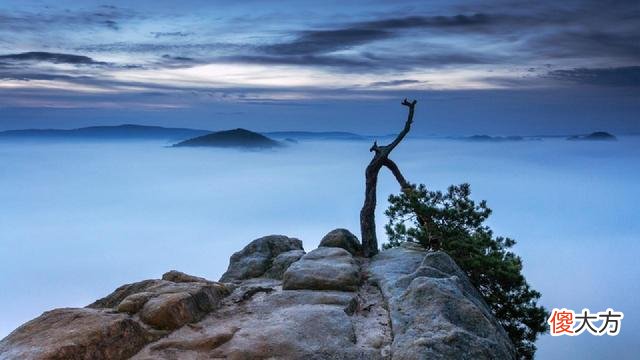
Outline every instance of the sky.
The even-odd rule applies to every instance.
[[[219,1],[191,0],[173,1],[141,0],[137,1],[1,0],[0,5],[0,130],[27,128],[72,128],[91,125],[130,123],[201,128],[213,130],[242,127],[260,131],[279,130],[339,130],[381,135],[397,131],[405,111],[399,104],[404,97],[419,99],[415,133],[425,135],[485,134],[498,135],[570,134],[604,130],[620,134],[640,133],[640,3],[636,1],[422,1]]]

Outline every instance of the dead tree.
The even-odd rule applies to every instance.
[[[383,166],[388,168],[393,174],[400,185],[402,191],[408,191],[412,187],[405,179],[396,164],[388,157],[391,152],[404,138],[410,130],[411,125],[413,121],[414,110],[417,100],[410,102],[405,98],[401,104],[409,108],[408,117],[403,129],[391,143],[385,146],[379,146],[376,141],[370,149],[375,155],[367,167],[365,173],[366,183],[364,203],[360,213],[361,237],[363,246],[364,256],[369,257],[373,256],[378,253],[378,246],[376,234],[375,222],[376,193],[378,174]]]

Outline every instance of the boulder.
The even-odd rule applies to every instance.
[[[342,248],[348,251],[355,256],[362,256],[362,247],[357,237],[348,230],[340,228],[339,229],[335,229],[326,234],[322,239],[318,247],[335,247]]]
[[[391,347],[394,359],[420,359],[424,358],[445,359],[451,358],[462,359],[515,359],[515,350],[506,333],[492,314],[489,308],[464,273],[447,254],[440,252],[426,252],[416,249],[396,248],[380,252],[372,261],[369,269],[370,277],[380,288],[388,303],[394,338]]]
[[[137,321],[125,314],[114,313],[104,310],[84,308],[64,308],[45,312],[39,317],[21,326],[0,342],[0,360],[19,359],[42,360],[83,360],[87,359],[104,360],[128,359],[139,351],[143,346],[156,338]]]
[[[292,250],[280,254],[274,259],[270,268],[265,274],[265,277],[281,280],[283,276],[285,271],[289,268],[289,266],[300,259],[305,253],[303,250]]]
[[[219,306],[220,300],[229,293],[223,284],[208,281],[204,279],[178,272],[169,272],[162,277],[175,279],[182,282],[176,282],[165,280],[148,280],[123,286],[104,298],[99,300],[88,306],[90,308],[101,308],[108,309],[112,308],[119,312],[139,315],[140,320],[158,330],[172,330],[192,322],[199,320],[205,315]],[[197,281],[186,281],[198,279]]]
[[[162,275],[162,279],[165,280],[175,282],[212,282],[204,278],[190,275],[176,270],[172,270]]]
[[[313,290],[329,290],[356,291],[360,282],[360,272],[359,265],[349,252],[341,248],[327,247],[320,247],[303,256],[300,260],[292,264],[285,272],[283,278],[283,289],[288,290],[304,289]]]
[[[270,235],[254,240],[238,252],[234,253],[231,257],[227,271],[223,274],[220,280],[222,282],[228,282],[239,281],[251,278],[261,277],[270,269],[275,258],[282,253],[294,250],[303,250],[302,243],[299,239],[289,237],[281,235]]]

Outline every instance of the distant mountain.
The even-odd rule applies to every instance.
[[[60,129],[38,129],[12,130],[0,132],[0,139],[5,138],[16,138],[25,139],[29,138],[46,139],[94,139],[114,140],[121,139],[146,139],[178,141],[210,133],[210,131],[184,128],[168,128],[156,126],[149,126],[124,124],[116,126],[94,126],[68,130]]]
[[[590,141],[616,141],[617,139],[615,136],[607,132],[602,131],[598,131],[587,135],[577,135],[568,137],[567,140],[576,140],[581,141],[579,140]]]
[[[281,131],[277,132],[265,132],[261,134],[273,138],[280,139],[303,140],[367,140],[370,138],[368,137],[357,134],[348,132],[319,132],[297,131]]]
[[[244,129],[238,128],[238,129],[216,132],[201,136],[186,140],[174,145],[177,147],[234,147],[260,149],[258,148],[270,148],[282,146],[282,144],[272,139],[261,134]]]
[[[477,142],[495,142],[516,141],[522,141],[526,139],[521,136],[500,136],[478,135],[474,135],[468,137],[460,138],[461,140]]]

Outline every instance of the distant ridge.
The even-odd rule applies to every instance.
[[[587,135],[577,135],[568,137],[567,140],[578,141],[616,141],[617,139],[615,136],[607,132],[602,131],[598,131]]]
[[[152,126],[126,124],[114,126],[95,126],[72,129],[36,129],[12,130],[0,132],[0,138],[19,138],[23,139],[27,138],[50,139],[102,139],[106,140],[129,139],[149,139],[177,141],[209,133],[211,131],[183,128],[169,128],[157,126]]]
[[[260,149],[277,147],[282,146],[282,144],[272,139],[261,134],[244,129],[238,127],[238,129],[216,132],[186,140],[174,145],[176,147],[234,147]]]

